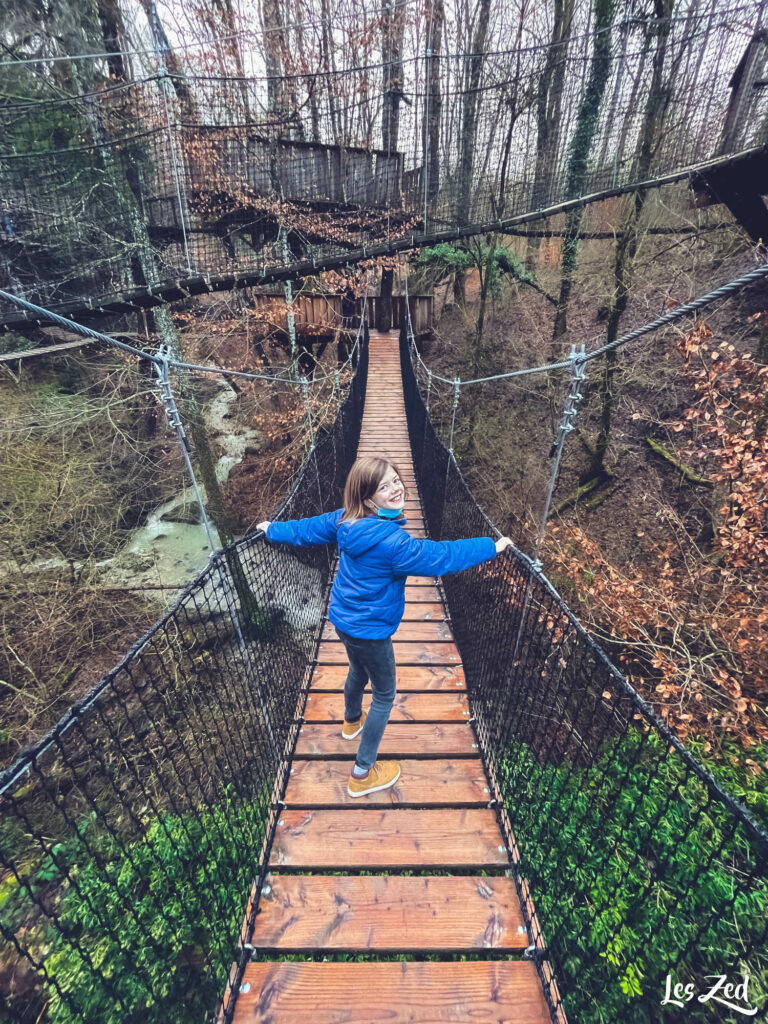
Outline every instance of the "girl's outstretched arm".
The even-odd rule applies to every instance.
[[[393,572],[399,575],[432,575],[437,576],[464,570],[495,557],[499,548],[492,538],[486,537],[437,542],[431,540],[414,538],[403,531],[399,536],[392,563]]]
[[[338,524],[343,514],[343,508],[322,515],[296,520],[278,522],[260,523],[257,527],[265,530],[266,538],[269,542],[280,543],[286,543],[298,546],[307,546],[335,542]]]

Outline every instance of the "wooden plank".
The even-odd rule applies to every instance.
[[[403,621],[446,621],[446,612],[441,602],[424,603],[412,604],[406,603],[403,619]]]
[[[263,887],[252,942],[262,952],[350,951],[373,950],[385,952],[468,951],[481,949],[524,950],[529,942],[513,880],[504,877],[482,876],[297,876],[269,874]]]
[[[453,693],[431,692],[429,693],[401,693],[396,695],[390,721],[398,722],[417,722],[460,721],[469,719],[469,707],[465,693]],[[343,722],[344,702],[340,693],[309,692],[304,713],[305,722]],[[370,701],[365,699],[364,708],[369,707]]]
[[[406,962],[371,962],[367,963],[261,962],[246,964],[241,992],[237,999],[233,1024],[339,1024],[444,1024],[470,1021],[474,1024],[549,1024],[550,1017],[534,963],[522,961]]]
[[[393,641],[416,640],[430,641],[453,640],[453,634],[451,628],[445,621],[422,620],[420,621],[405,621],[400,624],[393,635]],[[323,628],[322,639],[331,641],[341,642],[334,626],[330,622],[326,622]]]
[[[437,577],[409,576],[406,579],[406,601],[410,590],[417,594],[423,594],[428,587],[436,591]],[[437,601],[442,600],[438,597],[431,600]]]
[[[459,664],[461,660],[458,650],[453,643],[446,641],[425,642],[421,641],[394,641],[394,647],[396,664]],[[329,641],[322,641],[319,645],[317,663],[334,664],[347,664],[348,660],[343,646],[337,642]]]
[[[466,681],[463,666],[402,666],[397,669],[397,687],[399,691],[431,691],[435,690],[457,692],[466,689]],[[347,666],[337,665],[317,665],[310,681],[311,692],[328,691],[337,692],[343,690],[348,671]]]
[[[364,797],[366,806],[373,805],[409,807],[482,807],[488,804],[490,793],[481,760],[477,758],[452,761],[444,759],[424,760],[404,760],[400,762],[401,774],[395,786]],[[284,797],[285,805],[290,808],[332,808],[358,805],[360,799],[348,796],[347,788],[351,765],[343,761],[306,760],[294,762]]]
[[[410,464],[411,449],[398,445],[391,441],[387,443],[387,451],[392,457],[397,456],[402,463],[401,468],[405,471],[406,467],[413,472],[413,468]],[[358,450],[358,456],[365,454],[376,454],[378,449],[378,445],[375,446],[359,445]]]
[[[62,352],[71,351],[92,345],[96,343],[96,339],[84,338],[76,341],[71,341],[60,344],[45,346],[0,354],[0,363],[23,360],[44,355],[55,355]],[[30,313],[29,320],[34,320],[34,315]]]
[[[373,433],[369,430],[365,435],[365,443],[363,447],[368,449],[373,448],[379,449],[388,447],[389,445],[401,449],[405,443],[403,439],[397,435],[383,429],[380,433]],[[414,468],[409,459],[404,459],[404,464],[399,467],[404,473],[408,473],[411,478],[415,480],[415,473]]]
[[[401,472],[401,480],[411,488],[416,488],[416,480],[415,473],[412,467],[400,461],[398,467]],[[374,445],[376,450],[370,454],[379,455],[387,453],[390,443],[387,438],[382,437],[375,440]]]
[[[433,603],[440,600],[440,594],[436,586],[412,585],[406,584],[405,591],[405,604],[407,608],[409,604],[414,604],[426,602]]]
[[[379,749],[379,756],[383,758],[400,757],[477,757],[478,748],[477,741],[471,726],[465,722],[414,723],[388,722]],[[338,723],[304,723],[299,731],[294,757],[298,759],[323,758],[353,759],[357,750],[357,743],[342,739]]]
[[[393,867],[412,868],[428,867],[444,869],[467,866],[482,869],[509,866],[508,855],[494,812],[486,808],[422,809],[418,810],[356,806],[339,810],[283,810],[277,823],[269,866],[306,870],[324,868],[388,869]]]

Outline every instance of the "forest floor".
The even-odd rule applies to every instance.
[[[763,283],[706,310],[699,316],[621,348],[612,390],[614,405],[604,478],[578,501],[562,506],[589,477],[600,421],[602,360],[591,363],[576,430],[567,441],[541,555],[548,577],[653,708],[693,748],[739,766],[742,793],[768,822],[768,582],[766,578],[768,523],[767,369],[754,360],[765,344],[767,293]],[[526,552],[532,554],[552,467],[550,456],[568,383],[563,374],[548,374],[463,387],[456,420],[454,449],[472,492],[498,528]],[[554,303],[521,282],[508,283],[486,312],[482,349],[483,376],[563,359],[572,343],[594,348],[605,340],[605,311],[612,292],[612,239],[583,241],[568,313],[568,333],[553,344]],[[682,236],[644,235],[639,249],[630,302],[621,322],[620,334],[752,268],[756,258],[737,227],[725,227]],[[476,280],[464,307],[447,306],[432,338],[421,345],[425,364],[448,380],[471,377],[469,342],[479,308]],[[559,238],[544,239],[533,262],[536,284],[554,298],[560,285]],[[431,414],[445,443],[454,393],[450,383],[437,383],[432,390]],[[527,242],[516,239],[506,242],[523,262]],[[611,225],[611,209],[593,212],[593,221]],[[671,463],[651,442],[686,469]]]

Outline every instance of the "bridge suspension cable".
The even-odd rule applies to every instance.
[[[630,331],[613,341],[586,352],[583,356],[583,362],[589,362],[645,335],[676,322],[721,299],[729,297],[744,288],[768,276],[768,262],[763,264],[721,286],[694,299]],[[429,368],[424,361],[415,344],[409,308],[408,319],[413,348],[418,362],[428,374],[430,382],[436,380],[454,387],[457,380],[462,387],[482,383],[566,369],[571,366],[571,359],[563,360],[466,380],[444,377]],[[405,281],[406,297],[408,296],[407,272]]]
[[[286,368],[286,374],[280,375],[261,374],[213,365],[197,364],[169,357],[165,361],[158,355],[136,347],[107,334],[95,330],[13,294],[0,289],[0,297],[29,312],[34,313],[36,317],[45,318],[70,331],[125,351],[142,359],[149,360],[159,366],[167,362],[167,366],[192,372],[209,373],[252,380],[261,380],[287,383],[301,386],[301,382],[291,376],[292,366]],[[353,362],[353,358],[359,346],[363,327],[367,314],[367,294],[363,299],[363,307],[354,343],[345,361],[331,372],[319,377],[313,377],[310,383],[315,384],[334,378],[337,373]]]

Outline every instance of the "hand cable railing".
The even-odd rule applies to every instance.
[[[332,553],[327,547],[298,549],[266,544],[260,531],[213,555],[208,566],[112,671],[69,710],[49,733],[24,751],[0,778],[0,969],[12,982],[3,997],[11,1018],[24,1024],[212,1022],[229,983],[233,987],[248,957],[247,943],[255,908],[247,899],[253,887],[259,892],[268,857],[278,794],[284,785],[285,759],[297,729],[297,703],[317,641],[331,579]],[[299,518],[340,507],[345,479],[356,453],[365,395],[368,360],[367,330],[364,326],[356,374],[332,428],[317,435],[293,488],[274,518]]]
[[[696,995],[705,995],[719,974],[744,985],[739,1005],[760,1014],[768,1004],[768,835],[692,756],[614,666],[566,606],[539,568],[521,552],[512,549],[489,564],[443,580],[453,627],[465,669],[473,719],[494,788],[495,803],[515,860],[518,889],[532,940],[530,955],[536,962],[551,1005],[579,1024],[622,1020],[638,1024],[672,1018],[680,1005],[688,1022],[741,1019],[740,1010],[725,1018],[722,1004],[695,1001],[661,1005],[677,984],[692,985]],[[416,473],[430,537],[440,540],[499,532],[473,498],[452,454],[441,444],[431,424],[413,370],[406,317],[401,330],[401,354],[406,408]]]

